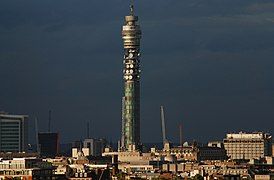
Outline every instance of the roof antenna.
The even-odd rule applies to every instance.
[[[49,115],[48,128],[48,132],[51,132],[51,110],[49,110]]]
[[[36,142],[36,150],[39,155],[40,155],[40,147],[38,135],[39,131],[38,130],[38,119],[35,115],[35,128]]]
[[[91,138],[90,137],[90,122],[88,120],[87,125],[87,139]]]
[[[131,0],[130,5],[130,14],[133,15],[134,15],[134,5],[133,0]]]

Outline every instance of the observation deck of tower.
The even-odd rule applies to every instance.
[[[124,45],[123,75],[124,85],[124,94],[122,100],[122,130],[121,145],[120,149],[123,151],[131,151],[135,149],[139,149],[141,143],[140,140],[140,59],[140,47],[141,31],[140,27],[138,23],[138,16],[134,16],[134,8],[131,3],[130,10],[130,15],[125,16],[125,22],[122,28],[122,37]]]

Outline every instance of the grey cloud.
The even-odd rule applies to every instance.
[[[185,138],[203,140],[222,138],[227,131],[240,130],[263,130],[272,132],[274,103],[273,68],[273,22],[272,1],[246,0],[237,1],[225,0],[212,0],[208,1],[196,0],[179,1],[172,0],[146,1],[136,1],[136,13],[139,17],[143,33],[142,44],[142,79],[141,86],[142,141],[160,141],[159,105],[163,104],[166,108],[168,131],[168,137],[174,141],[178,141],[177,124],[183,121]],[[61,139],[66,142],[84,137],[85,121],[92,120],[92,135],[99,137],[110,137],[116,141],[120,135],[122,84],[122,61],[123,53],[121,35],[121,27],[123,23],[123,16],[127,14],[129,2],[125,0],[112,1],[108,0],[92,1],[86,0],[37,1],[33,0],[23,1],[0,1],[0,79],[1,83],[0,94],[0,108],[9,112],[38,115],[41,131],[47,123],[47,111],[52,108],[54,131],[61,131]],[[151,126],[155,126],[155,132],[151,133]],[[214,127],[222,122],[219,128]],[[239,123],[237,127],[232,124]]]

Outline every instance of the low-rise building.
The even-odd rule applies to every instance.
[[[254,180],[274,180],[274,175],[273,174],[269,175],[271,174],[265,175],[261,174],[257,174],[254,176]]]
[[[44,180],[49,179],[47,178],[53,179],[52,172],[53,169],[51,165],[42,161],[41,159],[33,158],[14,158],[10,160],[0,160],[0,179],[14,179],[39,180]]]
[[[177,160],[180,161],[196,161],[215,160],[223,160],[227,159],[227,157],[226,152],[224,148],[216,147],[203,146],[199,147],[191,146],[182,146],[184,147],[178,146],[180,147],[174,147],[169,149],[171,150],[168,151],[164,151],[160,154],[165,155],[166,153],[166,155],[170,154],[176,156]]]
[[[222,161],[227,159],[226,150],[224,148],[216,147],[199,147],[198,150],[198,161],[203,161],[210,160],[214,161],[216,160],[220,160]]]
[[[170,151],[164,152],[163,151],[163,156],[166,152],[166,154],[170,153],[171,155],[175,155],[178,161],[182,160],[189,161],[197,161],[198,159],[198,151],[197,147],[191,146],[185,146],[181,147],[174,147],[169,150]]]
[[[230,159],[245,159],[249,160],[255,158],[257,159],[266,156],[271,156],[272,154],[271,146],[272,144],[272,136],[266,133],[260,132],[248,133],[240,132],[238,133],[231,133],[227,134],[225,139],[223,140],[224,144],[224,147]]]

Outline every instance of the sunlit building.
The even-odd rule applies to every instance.
[[[89,138],[90,139],[85,139],[83,142],[83,144],[84,148],[88,149],[89,155],[94,156],[101,156],[104,151],[105,148],[107,143],[105,139],[101,139]]]
[[[42,159],[38,159],[33,157],[28,157],[30,158],[15,158],[6,160],[0,159],[0,180],[18,179],[27,180],[40,180],[53,179],[52,176],[52,166],[48,163],[42,161]]]
[[[266,156],[271,156],[272,154],[272,136],[266,133],[260,132],[248,133],[240,132],[238,133],[231,133],[227,134],[225,139],[223,140],[224,146],[227,152],[227,154],[230,159],[249,159],[258,158],[256,159]]]

